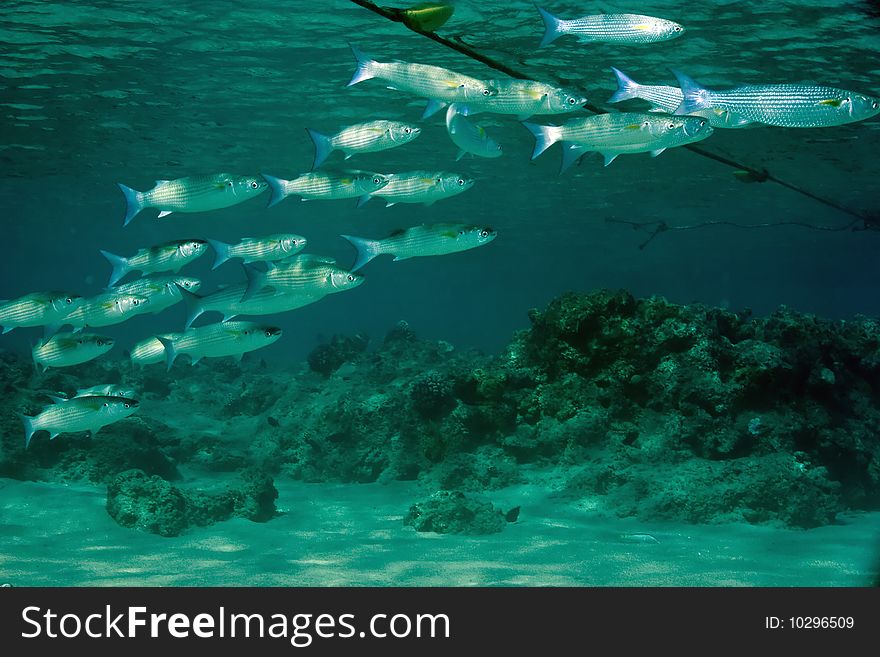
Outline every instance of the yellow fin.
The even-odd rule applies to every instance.
[[[623,129],[628,130],[637,130],[642,129],[642,124],[630,124],[626,126],[625,125]]]
[[[350,178],[343,178],[339,181],[343,184],[348,185],[352,184],[353,180]]]
[[[836,107],[840,107],[845,101],[841,99],[827,99],[818,102],[819,105],[822,105]]]
[[[435,180],[434,178],[421,178],[418,180],[424,184],[432,184],[436,181]]]
[[[450,231],[445,231],[440,233],[440,236],[443,237],[453,238],[457,237],[457,232],[452,230],[448,230]]]
[[[652,29],[650,28],[652,27],[648,24],[639,24],[631,26],[636,30],[645,31]]]

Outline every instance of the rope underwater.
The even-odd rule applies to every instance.
[[[642,223],[607,219],[607,223],[621,223],[630,225],[635,229],[646,229],[650,226],[657,226],[638,248],[643,249],[660,233],[676,230],[685,230],[718,225],[728,225],[744,228],[763,228],[790,225],[825,231],[836,232],[848,230],[880,230],[880,217],[866,215],[777,177],[765,169],[760,169],[731,159],[698,146],[691,144],[683,147],[691,152],[735,169],[738,176],[750,182],[771,182],[853,217],[850,222],[843,226],[831,227],[795,221],[757,224],[741,224],[725,221],[711,221],[682,226],[670,226],[663,222],[648,222]],[[351,0],[354,4],[373,12],[393,22],[401,23],[408,29],[515,79],[535,79],[530,76],[478,51],[463,41],[459,35],[451,39],[440,35],[433,31],[425,31],[406,19],[406,15],[398,10],[379,6],[369,0]],[[608,110],[587,102],[583,108],[596,114],[605,114]],[[551,74],[552,78],[558,83],[571,86],[570,82],[560,80]],[[861,222],[862,228],[855,228]]]

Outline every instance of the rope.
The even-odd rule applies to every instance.
[[[773,182],[792,191],[853,217],[853,221],[842,227],[828,227],[802,222],[787,222],[745,225],[728,222],[706,222],[693,225],[671,227],[662,222],[645,243],[639,247],[644,248],[652,239],[662,232],[673,230],[686,230],[713,225],[732,225],[745,228],[761,228],[773,226],[792,225],[827,231],[841,231],[851,229],[859,222],[864,222],[864,229],[876,229],[878,225],[878,218],[864,215],[852,209],[777,177],[765,169],[758,169],[718,154],[696,145],[684,145],[684,148],[698,155],[731,167],[740,172],[747,173],[752,182]],[[401,23],[412,31],[513,78],[528,80],[533,78],[495,59],[481,53],[463,41],[459,35],[450,39],[437,34],[420,30],[403,20],[403,16],[399,11],[379,6],[368,0],[350,0],[355,4],[373,12],[391,21]],[[587,102],[583,107],[596,114],[609,113],[607,110]],[[644,227],[652,224],[638,224],[613,220],[607,220],[612,223],[626,223],[638,227]],[[571,86],[555,76],[550,75],[557,83],[567,86]]]

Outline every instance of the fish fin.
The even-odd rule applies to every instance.
[[[664,108],[657,106],[653,106],[646,110],[650,113],[669,113]]]
[[[131,270],[128,261],[125,257],[119,256],[104,250],[100,250],[100,252],[110,263],[113,268],[109,281],[108,286],[112,287],[120,280],[126,276]]]
[[[195,366],[203,357],[204,356],[199,356],[195,357],[191,357],[191,361],[190,362],[191,366]]]
[[[427,103],[423,112],[421,116],[421,120],[425,120],[441,110],[447,105],[444,101],[434,99],[430,99]]]
[[[172,211],[165,210],[161,210],[157,217],[158,218],[162,218],[172,214]]]
[[[170,180],[156,180],[155,182],[156,186],[157,186],[170,182]]]
[[[350,242],[357,252],[357,257],[355,262],[350,271],[356,271],[362,267],[371,260],[382,253],[381,248],[381,242],[377,240],[373,240],[349,235],[342,235],[340,236]]]
[[[33,436],[38,430],[34,427],[33,422],[36,416],[28,416],[23,414],[19,414],[24,426],[25,438],[25,445],[27,450]]]
[[[208,242],[215,252],[215,260],[211,270],[215,270],[224,263],[231,258],[229,251],[231,246],[230,244],[217,240],[206,238],[207,243]]]
[[[242,360],[244,354],[245,353],[241,352],[240,353],[232,354],[232,356],[235,360],[236,362],[240,364]]]
[[[284,199],[288,195],[286,191],[286,185],[287,181],[265,174],[260,174],[267,182],[272,192],[267,208],[275,205]]]
[[[396,205],[396,202],[393,202],[390,201],[386,202],[386,208]]]
[[[139,212],[145,208],[144,201],[144,194],[120,183],[116,183],[124,195],[126,203],[126,212],[123,225],[127,226]]]
[[[652,157],[656,157],[663,153],[666,149],[666,147],[658,149],[657,149],[650,151],[650,156]]]
[[[52,400],[52,402],[56,404],[68,401],[68,398],[64,396],[60,395],[47,395],[48,398]]]
[[[408,259],[414,256],[397,256],[391,261],[400,261]]]
[[[545,33],[540,43],[539,47],[544,47],[566,32],[563,25],[564,22],[553,15],[548,11],[540,7],[536,7],[545,23]]]
[[[522,125],[528,129],[533,135],[536,141],[531,159],[534,160],[553,144],[559,140],[561,135],[561,130],[558,126],[546,125],[541,125],[522,121]]]
[[[423,205],[426,207],[429,207],[433,205],[436,201],[436,199],[431,199],[424,202],[423,201]]]
[[[458,161],[462,159],[467,153],[468,152],[464,150],[460,148],[455,159]]]
[[[50,431],[50,435],[48,439],[53,440],[58,437],[61,433],[60,431]]]
[[[224,323],[230,321],[235,318],[239,316],[239,313],[234,313],[230,314],[224,314],[223,319],[222,317],[221,323]],[[275,288],[270,288],[273,289]]]
[[[708,95],[709,91],[694,80],[677,69],[672,70],[679,83],[683,96],[683,100],[674,113],[677,115],[689,115],[698,110],[705,109],[709,107]]]
[[[351,43],[349,45],[357,62],[357,67],[352,77],[347,86],[351,86],[368,79],[375,77],[374,68],[376,61],[371,58],[361,51],[358,47]]]
[[[607,167],[618,157],[619,153],[613,152],[603,152],[602,155],[604,159],[604,166]]]
[[[187,315],[185,325],[185,329],[189,329],[192,324],[204,311],[202,304],[203,297],[187,290],[178,284],[176,284],[179,292],[185,304]]]
[[[315,145],[315,155],[312,170],[317,169],[327,158],[334,150],[330,137],[310,128],[305,128]],[[351,155],[346,154],[346,160]]]
[[[527,120],[533,116],[533,114],[520,114],[516,116],[516,119],[522,122]]]
[[[618,87],[617,91],[609,98],[608,103],[616,103],[625,100],[637,97],[640,85],[624,73],[615,67],[611,67],[612,72],[616,75]]]
[[[156,338],[163,345],[165,353],[166,365],[167,370],[170,371],[174,361],[177,357],[178,353],[173,344],[173,340],[157,335]]]
[[[818,102],[817,105],[824,106],[829,106],[833,107],[838,108],[843,104],[844,100],[842,99],[835,99],[826,99]]]
[[[264,288],[265,274],[254,266],[247,263],[243,263],[243,267],[247,278],[247,288],[240,300],[242,303],[252,298]]]
[[[562,142],[562,161],[559,173],[562,174],[577,162],[587,151],[587,147],[569,142]]]
[[[3,326],[2,329],[2,334],[5,334],[15,329],[17,327],[12,326]]]
[[[355,208],[361,208],[372,198],[371,194],[367,193],[359,197]]]

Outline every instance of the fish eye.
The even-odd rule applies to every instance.
[[[354,275],[349,273],[347,277],[348,281],[353,282],[355,279]]]
[[[226,186],[230,188],[232,188],[234,185],[233,181],[229,180],[231,181],[227,181]]]
[[[880,108],[880,101],[876,101],[876,100],[872,102],[871,107],[873,109],[878,109],[879,106]]]
[[[677,32],[681,31],[681,26],[677,25],[673,27],[673,30]]]
[[[491,91],[488,89],[484,88],[482,91],[482,95],[485,97],[487,97],[491,95]]]
[[[272,337],[272,333],[270,330],[266,330],[265,333],[265,335],[268,339],[268,337]]]
[[[70,296],[65,299],[65,303],[69,305],[70,304],[72,304],[73,300]],[[875,104],[876,106],[876,103]]]
[[[133,300],[133,305],[137,306],[141,302],[137,299]]]
[[[671,122],[667,125],[668,129],[670,129],[671,130],[675,128],[675,124],[672,122]],[[702,126],[702,123],[701,124]]]
[[[706,121],[705,120],[701,120],[699,125],[701,126],[699,127],[704,127],[706,125]]]
[[[104,402],[103,405],[105,407],[109,407],[109,403],[108,402]]]
[[[463,186],[465,184],[465,180],[463,178],[459,178],[457,181],[457,182],[459,186]]]
[[[128,409],[129,407],[130,409],[130,404],[128,403],[124,403],[124,408]]]
[[[481,237],[488,237],[489,235],[489,231],[484,229],[480,232]]]
[[[573,105],[577,104],[577,102],[575,98],[571,97],[568,98],[568,103],[569,105]]]
[[[464,230],[460,230],[459,233],[460,237],[461,236],[465,235],[465,231]]]
[[[373,183],[377,185],[381,184],[382,180],[380,177],[377,176],[373,178]]]
[[[411,128],[407,127],[405,127],[403,131],[405,134],[409,134],[412,132]]]
[[[650,122],[647,120],[645,120],[642,125],[642,126],[646,128],[650,127]]]
[[[257,189],[259,186],[259,184],[255,181],[251,181],[250,183],[250,187],[253,189]]]

